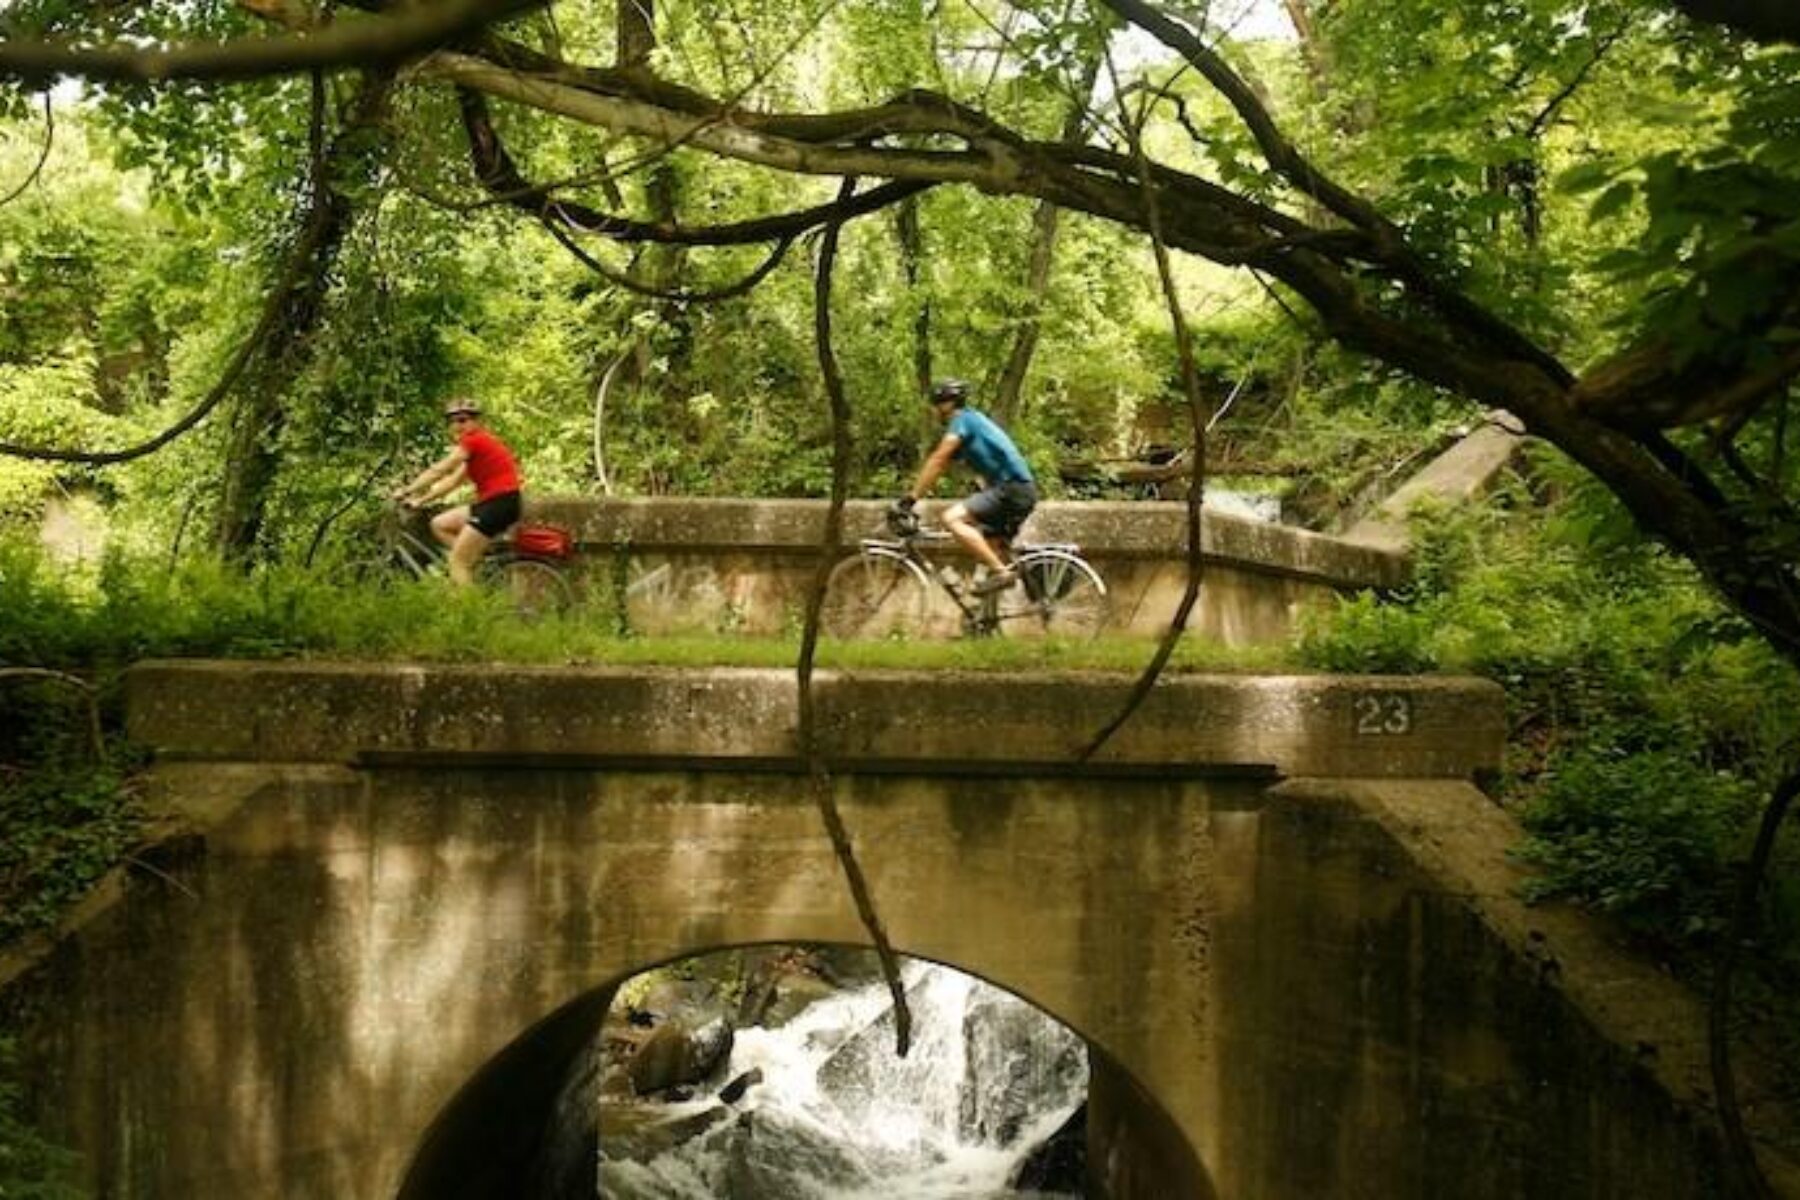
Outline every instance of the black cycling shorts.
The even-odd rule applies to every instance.
[[[964,502],[965,509],[981,529],[990,536],[1012,539],[1034,509],[1038,499],[1034,483],[1022,481],[998,483],[977,493]]]
[[[488,538],[495,538],[519,521],[522,509],[521,494],[517,491],[511,491],[480,500],[471,505],[469,524]]]

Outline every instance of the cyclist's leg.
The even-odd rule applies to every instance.
[[[467,504],[446,509],[434,515],[430,522],[431,533],[438,542],[448,550],[454,547],[462,530],[469,524],[471,509]]]
[[[989,488],[963,501],[955,503],[942,513],[941,520],[945,527],[965,549],[996,573],[1005,571],[1008,565],[990,539],[989,524],[992,517],[999,511],[998,489]]]
[[[457,586],[466,586],[474,583],[474,570],[490,544],[492,540],[471,524],[465,524],[459,533],[450,549],[448,564],[450,578]]]
[[[493,540],[518,521],[522,510],[521,496],[515,491],[481,500],[464,510],[467,516],[451,548],[450,571],[452,580],[461,586],[473,582],[474,569]]]
[[[1012,584],[1019,577],[1011,564],[1010,540],[1036,505],[1035,488],[1030,484],[1009,482],[990,487],[960,505],[982,539],[981,548],[986,552],[977,554],[993,573],[988,580],[977,586],[978,593],[998,591]]]

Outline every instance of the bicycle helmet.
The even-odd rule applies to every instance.
[[[948,401],[960,406],[966,402],[971,386],[964,380],[953,378],[946,378],[933,383],[930,390],[930,399],[933,404]]]
[[[452,399],[446,403],[443,414],[445,418],[463,415],[478,417],[481,411],[477,404],[471,399],[460,397]]]

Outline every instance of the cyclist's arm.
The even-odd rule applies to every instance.
[[[908,494],[911,499],[916,500],[926,497],[954,458],[961,444],[961,438],[954,434],[946,434],[940,440],[922,466],[916,482]]]
[[[419,497],[417,503],[428,504],[448,494],[464,484],[468,478],[465,464],[458,462],[448,475],[432,485]]]
[[[423,471],[395,495],[397,500],[426,503],[456,487],[465,473],[466,451],[458,446]],[[452,482],[442,487],[435,486],[446,476],[452,476]]]

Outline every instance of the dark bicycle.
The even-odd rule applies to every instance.
[[[529,618],[565,611],[574,603],[574,590],[563,567],[573,551],[568,533],[553,526],[520,524],[507,536],[495,542],[475,567],[478,584],[505,594],[519,615]],[[375,557],[358,565],[357,573],[366,576],[400,576],[421,579],[445,574],[448,552],[429,532],[426,514],[392,504],[384,515],[376,534],[379,544]]]
[[[949,532],[922,529],[916,514],[890,510],[887,520],[891,538],[861,538],[858,552],[832,568],[820,624],[827,636],[850,639],[965,635],[1092,639],[1107,623],[1110,605],[1104,581],[1072,543],[1017,544],[1010,560],[1020,577],[1016,585],[984,594],[976,590],[982,576],[941,552],[961,554]]]

